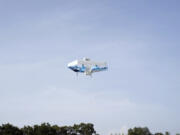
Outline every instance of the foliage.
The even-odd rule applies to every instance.
[[[152,135],[147,127],[142,128],[138,127],[133,128],[135,129],[129,129],[128,131],[128,135]]]
[[[96,134],[96,132],[94,128],[94,125],[90,123],[85,123],[75,124],[72,126],[61,126],[61,127],[57,125],[51,125],[48,123],[42,123],[41,125],[27,126],[22,127],[24,128],[19,128],[12,125],[8,123],[6,124],[2,124],[4,125],[0,126],[0,135],[98,135],[100,134]],[[138,127],[134,127],[136,128],[130,129],[128,131],[128,135],[170,135],[170,133],[169,132],[165,132],[165,134],[158,132],[154,134],[151,133],[147,127],[142,127],[144,128]],[[180,134],[176,134],[176,135],[180,135]]]
[[[8,123],[9,124],[4,124],[1,126],[0,127],[0,135],[23,135],[23,132],[18,128]]]
[[[23,128],[19,129],[19,128],[14,126],[10,124],[4,124],[1,126],[0,127],[0,135],[97,135],[95,130],[93,124],[88,123],[86,124],[84,123],[76,124],[73,126],[64,126],[60,127],[56,125],[52,125],[52,126],[48,123],[43,123],[40,125],[35,125],[31,127],[32,126],[24,126]]]
[[[166,131],[165,134],[164,134],[160,132],[158,132],[154,134],[151,133],[147,127],[142,128],[140,127],[136,127],[132,129],[129,129],[128,131],[128,135],[170,135],[170,133]],[[180,134],[176,134],[176,135],[180,135]]]

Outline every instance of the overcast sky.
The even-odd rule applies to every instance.
[[[153,133],[159,131],[163,132],[168,131],[172,133],[180,132],[180,35],[180,0],[153,0],[149,1],[139,0],[55,0],[31,0],[27,1],[21,0],[0,0],[0,108],[0,124],[9,122],[18,126],[38,124],[45,122],[61,125],[73,125],[74,123],[87,122],[94,123],[96,131],[102,135],[107,135],[112,132],[119,132],[135,126],[147,126]],[[87,57],[97,61],[106,61],[109,67],[108,71],[93,74],[92,78],[81,74],[76,78],[76,74],[67,68],[67,63],[80,58]]]

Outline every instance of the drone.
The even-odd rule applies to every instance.
[[[75,60],[71,62],[67,65],[68,68],[75,72],[76,72],[77,76],[79,72],[80,73],[85,73],[83,74],[87,75],[91,76],[93,73],[107,70],[108,68],[107,63],[105,62],[98,62],[92,61],[88,58],[84,58],[80,60]]]

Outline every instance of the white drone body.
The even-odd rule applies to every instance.
[[[91,73],[103,71],[108,69],[107,64],[106,62],[98,62],[92,61],[88,58],[84,58],[81,60],[77,60],[73,61],[68,64],[68,68],[72,70],[77,73],[84,73],[86,75],[90,75],[90,76],[93,74]]]

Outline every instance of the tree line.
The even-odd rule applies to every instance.
[[[128,135],[171,135],[170,134],[168,131],[164,133],[158,132],[154,134],[152,134],[148,128],[146,127],[142,128],[140,127],[136,127],[132,129],[130,128],[128,131]],[[178,132],[176,135],[180,135]]]
[[[98,134],[97,134],[94,128],[94,125],[90,123],[85,123],[75,124],[72,126],[61,126],[61,127],[57,125],[51,125],[48,123],[42,123],[41,125],[27,126],[22,127],[24,128],[19,128],[8,123],[9,124],[2,124],[0,127],[0,135],[100,135]],[[128,131],[128,135],[170,135],[170,133],[168,132],[163,133],[159,132],[152,134],[148,128],[146,127],[137,127],[133,128],[130,128]],[[124,134],[114,134],[117,135],[126,135]],[[180,134],[177,133],[176,135],[180,135]]]
[[[0,135],[100,135],[95,133],[97,132],[94,129],[94,125],[90,123],[85,123],[75,124],[72,126],[61,126],[61,127],[57,125],[51,125],[48,123],[42,123],[41,125],[27,126],[22,127],[24,128],[19,128],[8,123],[9,124],[2,124],[2,126],[0,126]]]

